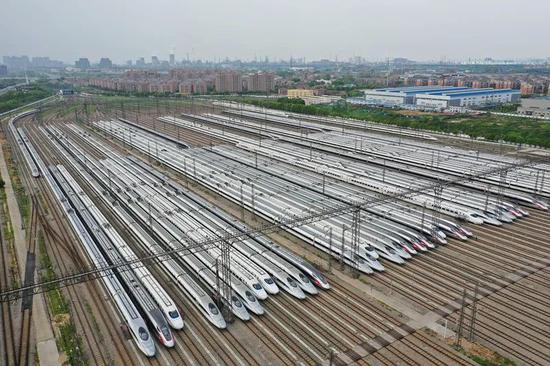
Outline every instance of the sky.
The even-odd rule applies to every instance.
[[[142,57],[149,59],[154,54],[165,60],[173,49],[178,60],[183,58],[216,60],[225,58],[250,60],[255,58],[284,59],[304,57],[308,60],[327,58],[344,60],[354,56],[360,56],[372,61],[403,56],[415,60],[466,60],[470,58],[550,58],[550,0],[270,0],[24,0],[1,0],[0,55],[48,56],[71,63],[80,57],[87,57],[94,63],[101,57],[110,57],[116,64]]]

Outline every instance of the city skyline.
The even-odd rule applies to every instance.
[[[500,59],[546,58],[550,56],[544,47],[532,47],[533,44],[543,44],[550,28],[544,17],[550,10],[550,4],[539,0],[527,0],[520,4],[510,1],[480,1],[464,0],[458,9],[455,2],[426,0],[411,2],[396,0],[382,4],[378,2],[349,0],[335,6],[333,2],[324,1],[278,2],[261,4],[246,0],[239,0],[228,5],[218,1],[192,2],[181,3],[165,0],[157,2],[153,8],[142,1],[110,3],[102,0],[92,3],[58,2],[55,8],[46,2],[30,1],[24,3],[8,0],[3,6],[5,12],[13,15],[0,24],[0,32],[10,36],[0,38],[0,55],[43,55],[71,63],[83,56],[95,61],[108,56],[117,64],[143,57],[148,61],[153,54],[166,61],[170,52],[175,51],[176,59],[199,59],[215,61],[226,59],[263,60],[266,56],[271,60],[287,60],[292,58],[343,60],[359,55],[369,61],[382,61],[387,58],[404,57],[419,61],[462,60],[489,57]],[[517,24],[516,16],[520,12],[525,15],[521,24]]]

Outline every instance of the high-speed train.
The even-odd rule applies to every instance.
[[[131,196],[134,203],[141,207],[141,210],[150,213],[145,215],[157,221],[175,238],[182,238],[186,239],[182,241],[171,241],[169,245],[175,245],[183,250],[182,243],[186,243],[190,239],[195,242],[199,242],[203,239],[208,237],[207,232],[199,233],[196,229],[189,226],[189,222],[185,221],[175,212],[169,217],[156,211],[163,207],[167,207],[168,204],[164,198],[158,195],[146,195],[138,194],[135,190],[144,188],[137,184],[128,186],[118,177],[111,177],[111,181],[118,185],[126,194]],[[232,274],[231,286],[235,292],[239,295],[241,301],[248,309],[256,314],[263,314],[264,310],[255,297],[246,287],[241,281]],[[195,257],[203,263],[210,271],[208,278],[211,274],[216,272],[216,260],[209,254],[205,252],[196,252]],[[192,265],[195,271],[205,272],[203,267],[193,263]],[[205,231],[200,226],[198,231]],[[215,287],[215,282],[210,285]]]
[[[279,255],[308,275],[314,284],[319,287],[326,290],[330,289],[330,285],[326,279],[320,271],[319,271],[312,265],[287,249],[273,243],[269,248],[277,254]]]
[[[128,294],[112,271],[108,269],[101,278],[108,292],[114,301],[115,305],[126,324],[130,334],[138,348],[146,356],[151,357],[156,354],[156,347],[145,322],[141,315],[133,303]],[[75,211],[71,206],[67,198],[49,172],[46,172],[46,178],[49,185],[69,220],[85,250],[94,265],[98,268],[109,266],[107,262]]]
[[[112,228],[106,227],[97,221],[97,213],[94,209],[95,205],[88,202],[88,205],[81,200],[83,196],[76,193],[65,179],[58,169],[53,169],[52,173],[67,196],[69,200],[99,245],[97,246],[112,263],[123,263],[124,261],[113,245],[114,236]],[[122,284],[126,289],[135,302],[135,303],[142,312],[146,321],[153,330],[155,335],[160,342],[167,347],[173,347],[175,343],[174,339],[163,313],[155,303],[151,296],[143,286],[138,278],[133,272],[127,271],[118,271]]]
[[[183,320],[174,302],[161,285],[152,275],[149,270],[140,263],[135,263],[131,268],[144,287],[155,301],[163,313],[170,326],[175,329],[182,329],[184,325]],[[104,229],[108,231],[108,235],[117,250],[125,261],[136,261],[138,258],[132,250],[113,228],[112,230],[108,221],[92,202],[74,179],[64,167],[59,164],[58,170],[70,186],[79,196],[81,200],[93,214],[97,221]]]
[[[109,160],[103,160],[101,163],[119,176],[124,178],[124,181],[129,182],[141,191],[142,196],[149,197],[155,196],[156,200],[156,207],[164,207],[166,213],[171,209],[182,210],[191,216],[197,213],[190,209],[187,203],[181,201],[181,196],[175,198],[159,187],[154,184],[150,186],[144,183],[142,175],[139,176],[135,175],[130,176],[131,172],[127,170],[127,165],[114,158],[117,164]],[[262,299],[267,299],[267,294],[265,290],[258,281],[255,274],[250,271],[246,264],[238,258],[232,258],[231,271],[237,278],[247,285],[257,298]],[[192,230],[188,229],[192,218],[190,217],[184,222],[174,215],[171,220],[172,224],[178,225],[186,228],[186,234],[191,235]],[[195,231],[200,238],[207,239],[215,233],[203,227],[198,227]],[[209,254],[215,257],[221,256],[221,251],[216,248],[208,249]],[[202,222],[199,218],[196,222]],[[245,291],[245,296],[248,296]]]
[[[306,296],[302,289],[292,277],[266,258],[243,242],[236,242],[233,247],[247,257],[251,259],[269,273],[271,274],[277,285],[280,288],[291,295],[299,299],[305,299]]]
[[[179,286],[186,294],[202,315],[209,320],[212,324],[221,329],[226,328],[226,323],[218,308],[210,296],[185,272],[181,266],[168,256],[161,256],[159,259],[161,264],[167,271]],[[152,254],[161,254],[166,251],[144,231],[143,227],[139,224],[119,205],[115,205],[113,208],[130,229],[136,237],[140,239],[142,246]]]

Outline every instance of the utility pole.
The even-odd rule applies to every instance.
[[[464,286],[461,304],[461,308],[459,318],[459,322],[458,326],[457,337],[455,345],[456,347],[460,347],[461,345],[461,341],[463,330],[464,313],[465,307],[466,289]]]
[[[243,197],[243,185],[242,181],[240,187],[240,191],[241,215],[241,220],[244,221],[244,217],[245,211]]]
[[[353,213],[352,230],[352,254],[353,258],[356,258],[358,254],[360,235],[360,209],[358,206]],[[358,267],[354,267],[353,277],[359,277]]]
[[[500,178],[498,187],[497,204],[498,205],[500,206],[502,204],[504,191],[506,183],[507,173],[507,172],[508,171],[504,170],[500,172]]]
[[[329,366],[333,366],[334,361],[335,351],[333,347],[330,347],[329,352]]]
[[[328,261],[329,267],[329,273],[333,272],[332,271],[332,234],[333,230],[332,225],[329,229],[329,257]]]
[[[471,315],[469,331],[469,341],[472,342],[474,341],[475,331],[475,324],[477,313],[477,298],[479,286],[479,279],[476,283],[474,293],[474,299],[472,304]]]
[[[345,246],[345,233],[349,228],[347,225],[343,224],[342,225],[342,239],[341,244],[340,263],[340,267],[342,270],[344,266],[343,261],[344,252]]]
[[[438,178],[438,184],[434,188],[434,212],[432,217],[433,221],[432,223],[433,227],[433,237],[436,238],[438,229],[440,222],[441,212],[442,192],[443,188]]]
[[[217,295],[220,300],[220,305],[222,305],[222,313],[224,317],[228,322],[232,322],[233,318],[231,310],[231,281],[230,254],[231,244],[225,240],[220,241],[220,247],[221,255],[216,260],[216,273],[217,291]],[[226,299],[225,303],[222,299]],[[223,306],[227,303],[228,306]]]
[[[255,200],[254,183],[251,183],[251,197],[252,213],[254,221],[256,216],[255,211]]]

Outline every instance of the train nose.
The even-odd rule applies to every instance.
[[[167,347],[167,348],[171,348],[175,346],[175,342],[174,338],[169,339],[171,340],[166,340],[166,339],[164,340],[163,345]]]
[[[140,347],[142,351],[147,357],[151,357],[155,356],[156,352],[156,348],[153,342],[151,340],[150,344],[145,344]]]
[[[184,328],[184,322],[182,318],[180,317],[176,318],[178,319],[173,319],[169,320],[169,323],[171,327],[175,329],[180,330]]]

